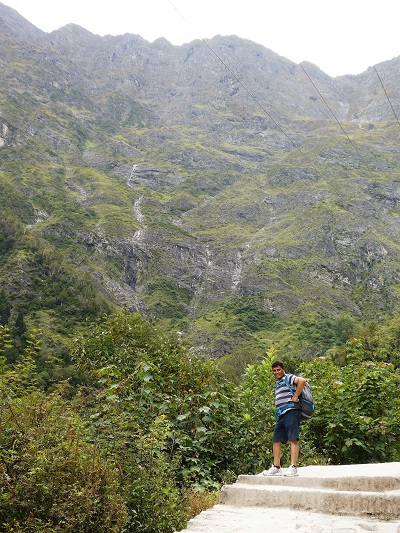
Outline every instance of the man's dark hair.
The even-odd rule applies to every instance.
[[[279,366],[280,367],[283,369],[285,369],[284,365],[283,363],[279,361],[275,361],[274,363],[273,361],[271,368],[274,368]]]

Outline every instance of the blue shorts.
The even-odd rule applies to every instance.
[[[273,442],[279,442],[284,444],[290,441],[298,440],[300,435],[300,429],[301,409],[290,409],[280,416],[277,421],[275,426],[273,438]]]

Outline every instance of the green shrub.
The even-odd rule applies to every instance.
[[[327,461],[337,464],[344,464],[398,461],[400,456],[400,427],[398,422],[400,418],[400,402],[398,392],[400,381],[400,373],[390,364],[367,361],[349,361],[346,366],[338,367],[328,358],[319,358],[304,364],[300,371],[312,384],[315,396],[316,411],[307,428],[307,438],[311,446],[326,457]]]
[[[227,415],[230,399],[223,394],[224,381],[215,363],[207,359],[199,359],[190,354],[184,345],[138,315],[120,310],[89,326],[85,334],[73,342],[72,353],[78,367],[98,377],[99,388],[91,417],[93,439],[97,439],[105,454],[121,466],[121,481],[129,513],[128,522],[129,531],[149,531],[171,532],[187,518],[182,506],[181,489],[191,484],[215,488],[229,464],[232,451],[229,445],[230,429]]]
[[[126,510],[122,499],[118,492],[118,483],[115,469],[103,460],[99,451],[84,440],[82,423],[57,393],[46,397],[40,392],[31,392],[20,398],[10,398],[8,386],[3,380],[0,385],[0,495],[0,530],[6,532],[31,533],[55,533],[60,532],[89,533],[116,533],[122,531],[126,518]]]
[[[262,471],[271,461],[272,435],[274,423],[273,419],[275,400],[274,379],[271,370],[271,359],[274,353],[272,349],[266,358],[259,365],[248,365],[243,380],[236,388],[233,401],[235,415],[231,435],[231,443],[235,448],[235,457],[232,462],[232,467],[235,472],[243,474],[252,474]]]
[[[122,476],[125,489],[124,493],[128,512],[128,522],[124,532],[129,533],[172,533],[183,528],[186,524],[187,518],[182,502],[181,492],[177,486],[172,465],[168,460],[165,449],[170,434],[168,421],[162,416],[156,419],[147,432],[141,435],[135,444],[136,452],[124,466],[125,471]]]

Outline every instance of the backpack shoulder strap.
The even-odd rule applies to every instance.
[[[295,391],[294,390],[292,386],[291,386],[287,377],[285,373],[285,384],[288,388],[292,394],[293,395]]]

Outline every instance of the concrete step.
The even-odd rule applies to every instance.
[[[314,466],[298,468],[299,477],[269,476],[258,475],[254,476],[241,475],[234,485],[224,486],[221,493],[221,504],[254,507],[262,506],[269,507],[282,507],[326,513],[357,516],[376,517],[386,520],[400,519],[400,463],[386,463],[374,465]]]
[[[221,503],[191,519],[183,533],[309,533],[313,532],[334,533],[400,533],[400,462],[379,464],[332,466],[313,466],[298,468],[299,476],[291,478],[282,476],[276,477],[241,475],[233,485],[224,486],[221,495]]]
[[[310,487],[317,488],[333,488],[337,490],[362,491],[377,491],[400,490],[400,463],[376,463],[378,464],[336,465],[314,466],[300,467],[298,470],[299,476],[292,478],[283,476],[243,475],[239,475],[237,483],[260,484],[265,485],[267,484]]]
[[[384,519],[395,519],[400,518],[400,491],[376,492],[363,492],[341,491],[300,487],[285,487],[274,485],[265,486],[264,485],[233,485],[223,491],[221,495],[221,504],[244,506],[289,507],[287,508],[315,511],[323,513],[358,516],[372,516]]]

